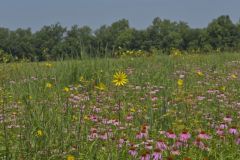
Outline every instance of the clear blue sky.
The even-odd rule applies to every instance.
[[[153,19],[158,16],[163,19],[168,19],[177,21],[181,20],[187,22],[192,27],[205,27],[213,19],[224,14],[228,14],[234,22],[238,22],[240,17],[240,0],[0,0],[0,27],[7,27],[11,29],[22,28],[26,28],[30,27],[34,31],[38,30],[44,25],[55,24],[53,23],[60,22],[63,26],[67,26],[69,27],[75,24],[82,26],[87,25],[94,29],[99,27],[104,24],[110,24],[115,21],[124,18],[128,19],[132,27],[135,27],[140,29],[145,28],[150,25]]]

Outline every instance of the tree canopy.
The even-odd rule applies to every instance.
[[[69,29],[58,23],[48,26],[44,26],[38,31],[32,32],[30,28],[26,29],[22,29],[20,28],[13,31],[7,28],[0,27],[0,61],[3,61],[4,57],[8,57],[9,61],[23,59],[34,61],[54,60],[68,58],[82,58],[83,56],[94,57],[114,56],[114,52],[118,51],[119,48],[127,50],[142,50],[150,52],[154,49],[159,51],[159,52],[168,54],[172,48],[184,51],[188,53],[205,53],[215,51],[240,51],[240,22],[234,24],[228,15],[223,15],[211,21],[206,28],[192,28],[186,23],[181,21],[177,22],[157,17],[153,20],[151,25],[145,29],[139,30],[129,26],[129,20],[122,19],[115,22],[108,26],[104,25],[95,31],[90,28],[91,27],[74,25]]]

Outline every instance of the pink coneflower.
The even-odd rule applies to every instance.
[[[232,119],[230,115],[228,115],[222,119],[227,123],[231,123]]]
[[[239,136],[236,141],[236,144],[239,145],[240,145],[240,136]]]
[[[206,97],[202,96],[197,96],[197,100],[200,101],[204,100]]]
[[[154,95],[151,99],[151,101],[155,102],[155,100],[156,102],[158,98],[155,96]]]
[[[219,136],[223,136],[224,134],[224,130],[220,128],[219,129],[218,128],[216,132]]]
[[[127,139],[125,138],[120,138],[118,142],[118,146],[121,148],[127,141]]]
[[[153,160],[162,160],[161,150],[157,149],[155,149],[153,155],[152,153]]]
[[[142,138],[147,138],[148,137],[148,133],[146,129],[142,129],[140,133]]]
[[[229,129],[229,133],[235,135],[238,133],[237,128],[234,126]]]
[[[184,144],[184,142],[182,141],[177,140],[173,145],[173,147],[178,148],[182,147],[183,145],[188,145],[186,143]]]
[[[101,140],[107,140],[108,138],[108,137],[107,133],[101,133],[99,137]]]
[[[203,142],[202,142],[200,138],[197,138],[193,143],[194,145],[203,150],[205,149],[205,146]]]
[[[135,147],[131,147],[128,152],[131,156],[136,157],[137,156],[137,152]]]
[[[145,145],[145,149],[150,150],[154,149],[153,148],[152,144],[150,143],[146,143]]]
[[[183,142],[187,142],[188,140],[191,136],[191,134],[186,131],[183,131],[179,136],[179,140]]]
[[[95,139],[97,139],[99,135],[98,136],[97,129],[93,128],[91,128],[91,132],[89,136],[88,137],[89,140],[92,141]]]
[[[221,129],[227,129],[228,128],[227,124],[223,123],[221,123],[219,127]]]
[[[166,137],[171,139],[175,139],[176,138],[176,134],[174,134],[174,132],[170,130],[166,132]]]
[[[142,139],[143,138],[141,132],[138,132],[136,135],[136,139]]]
[[[90,118],[90,120],[94,122],[98,122],[98,117],[95,115],[91,115]]]
[[[162,151],[167,150],[167,146],[164,142],[163,140],[158,140],[158,142],[156,144],[156,148],[161,150]]]
[[[203,139],[210,139],[211,137],[203,131],[202,131],[198,134],[198,138]]]
[[[176,148],[174,148],[169,152],[173,155],[180,155],[180,151]]]
[[[131,121],[133,118],[134,117],[130,114],[128,114],[126,118],[127,121]]]
[[[142,154],[141,159],[142,160],[150,160],[151,156],[150,157],[150,153],[151,152],[147,151],[146,152]]]

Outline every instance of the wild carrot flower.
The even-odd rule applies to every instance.
[[[114,74],[112,82],[117,86],[123,86],[128,82],[127,75],[123,72],[118,72]]]

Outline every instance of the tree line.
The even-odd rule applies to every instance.
[[[68,29],[62,26],[58,23],[47,26],[43,26],[40,30],[33,33],[30,28],[26,29],[19,28],[13,31],[7,28],[0,27],[0,61],[22,60],[38,61],[64,59],[67,58],[82,58],[83,56],[94,57],[109,57],[114,56],[114,53],[119,50],[119,48],[127,50],[142,50],[148,52],[156,50],[162,53],[169,54],[169,51],[174,48],[189,53],[206,53],[216,51],[227,51],[236,52],[240,51],[240,22],[234,24],[228,15],[222,15],[210,22],[206,28],[192,28],[186,23],[181,21],[177,22],[157,17],[153,20],[151,25],[145,29],[140,30],[129,26],[128,20],[124,19],[115,22],[108,26],[104,25],[94,31],[88,26],[79,27],[77,24]]]

